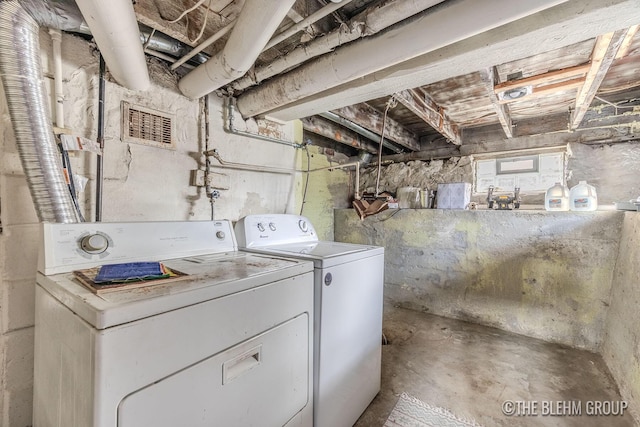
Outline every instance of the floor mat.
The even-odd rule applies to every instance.
[[[418,399],[403,392],[383,427],[482,427],[475,422],[459,418],[444,408],[430,406]]]

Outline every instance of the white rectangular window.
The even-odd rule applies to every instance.
[[[493,185],[496,192],[513,192],[515,188],[519,187],[521,192],[544,192],[556,182],[564,182],[565,170],[565,152],[555,152],[532,155],[494,158],[490,159],[482,158],[474,161],[474,193],[486,193],[489,187]]]

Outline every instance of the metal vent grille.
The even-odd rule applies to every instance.
[[[123,102],[123,140],[125,141],[152,145],[167,148],[173,148],[173,121],[170,115],[140,107],[131,105],[127,102]]]

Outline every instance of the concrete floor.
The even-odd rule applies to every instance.
[[[383,346],[381,391],[358,421],[356,427],[381,427],[396,403],[400,394],[405,392],[433,406],[443,407],[460,417],[472,419],[484,426],[637,426],[628,410],[621,416],[586,416],[588,401],[620,401],[620,396],[617,387],[601,357],[596,354],[506,332],[496,329],[401,308],[385,307],[384,332],[390,344]],[[543,401],[579,401],[583,416],[541,416]],[[505,416],[501,410],[504,400],[536,402],[538,416]]]

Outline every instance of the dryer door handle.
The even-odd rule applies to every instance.
[[[227,384],[245,373],[261,364],[262,344],[247,351],[224,362],[222,366],[223,372],[222,385]]]

